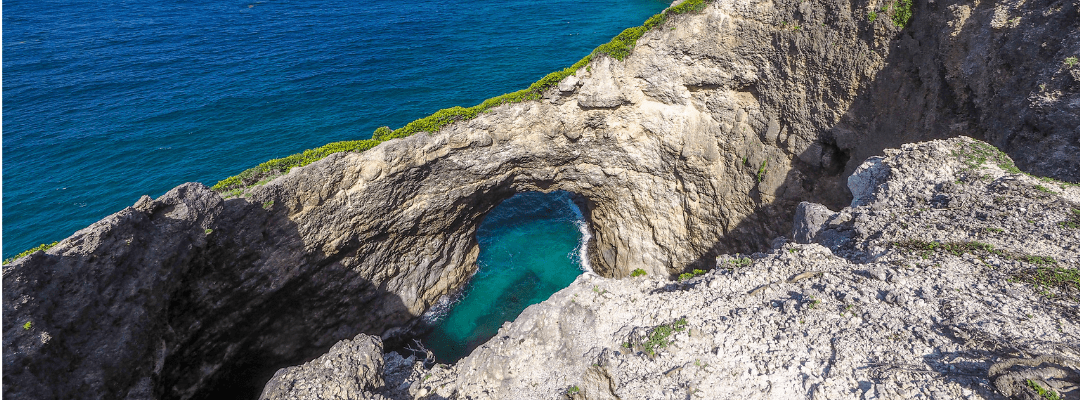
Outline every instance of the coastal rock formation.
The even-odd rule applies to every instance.
[[[1035,398],[1035,385],[1068,398],[1080,397],[1080,189],[1005,171],[1009,160],[1000,155],[980,163],[985,143],[960,138],[910,145],[866,162],[865,170],[887,178],[875,182],[866,201],[830,214],[810,243],[778,241],[769,252],[718,257],[713,271],[676,281],[651,276],[618,280],[587,274],[546,301],[526,309],[518,319],[503,326],[496,337],[453,366],[437,365],[411,384],[412,399],[678,399],[915,398],[968,399]],[[1068,282],[1050,277],[1071,274]]]
[[[268,400],[307,399],[329,399],[333,398],[353,400],[366,399],[382,399],[380,395],[371,395],[371,391],[384,387],[385,363],[383,359],[383,346],[380,338],[361,334],[350,340],[344,340],[336,344],[325,354],[303,365],[280,369],[265,387],[260,398]]]
[[[336,154],[227,199],[197,183],[179,186],[157,200],[146,199],[73,235],[48,251],[24,257],[4,269],[4,394],[12,397],[163,398],[189,399],[257,392],[277,368],[309,361],[359,332],[390,338],[402,332],[432,304],[461,287],[475,270],[477,225],[486,213],[516,192],[566,190],[583,196],[593,239],[589,247],[592,267],[603,277],[620,278],[639,268],[658,278],[712,265],[718,253],[759,250],[790,230],[797,203],[810,200],[835,209],[851,201],[843,183],[861,158],[902,142],[967,133],[1000,145],[1030,171],[1077,181],[1080,99],[1077,70],[1062,63],[1065,54],[1079,53],[1077,4],[1046,0],[1005,4],[917,1],[914,22],[902,30],[884,18],[868,20],[868,12],[886,7],[878,2],[740,2],[715,2],[698,14],[677,15],[644,35],[624,61],[600,56],[536,101],[503,105],[434,133],[393,140],[361,153]]]

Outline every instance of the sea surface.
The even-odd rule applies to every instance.
[[[585,246],[590,236],[581,213],[568,192],[558,191],[548,194],[534,192],[520,193],[502,203],[487,215],[478,228],[480,251],[478,258],[478,270],[460,294],[433,308],[426,316],[435,328],[421,339],[426,348],[434,353],[438,362],[453,363],[496,335],[503,322],[515,319],[527,306],[544,301],[554,293],[568,286],[579,275],[590,268],[585,253]]]
[[[195,181],[209,185],[264,161],[340,140],[367,139],[378,126],[398,127],[445,107],[475,105],[487,98],[524,88],[549,72],[569,66],[625,28],[638,25],[670,3],[662,0],[479,0],[353,1],[331,0],[280,1],[12,0],[3,4],[3,220],[2,251],[4,259],[41,243],[53,242],[133,203],[143,194],[157,197],[181,183]],[[518,235],[535,234],[562,244],[539,256],[519,254],[514,257],[539,257],[555,269],[579,271],[569,255],[581,240],[568,225],[537,215],[510,210],[512,215],[536,215],[534,223],[510,217],[509,225],[485,227],[482,252],[500,246],[521,246]],[[531,197],[506,207],[544,209],[565,199],[559,195]],[[481,275],[504,268],[508,259],[493,255],[482,262]]]

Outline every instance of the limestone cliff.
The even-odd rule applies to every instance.
[[[888,6],[876,1],[739,1],[713,3],[700,13],[675,16],[643,36],[625,60],[599,57],[535,101],[504,105],[436,132],[393,140],[362,153],[336,154],[226,200],[199,184],[182,185],[158,199],[146,199],[73,235],[48,251],[23,258],[4,269],[4,394],[17,397],[160,398],[204,398],[234,390],[254,394],[278,367],[306,362],[360,332],[392,338],[437,300],[460,287],[475,269],[477,224],[497,203],[519,191],[564,189],[584,196],[594,240],[589,246],[593,267],[604,277],[619,278],[640,267],[656,278],[712,266],[718,253],[764,249],[772,238],[788,233],[798,201],[814,201],[837,209],[851,199],[842,184],[860,160],[888,146],[919,139],[970,134],[1002,146],[1028,171],[1076,181],[1080,133],[1080,69],[1063,64],[1064,55],[1080,53],[1077,4],[1051,1],[970,4],[957,1],[916,1],[913,24],[900,30],[886,18],[870,20],[867,15]]]
[[[546,301],[528,308],[494,337],[456,365],[433,365],[413,360],[416,371],[403,383],[359,393],[405,399],[902,399],[1038,399],[1035,385],[1067,399],[1080,398],[1080,197],[1080,187],[1065,186],[1006,171],[1007,157],[978,161],[987,145],[965,138],[908,145],[867,161],[850,180],[851,190],[861,195],[852,205],[835,213],[818,204],[801,203],[794,243],[779,238],[767,252],[718,256],[713,271],[675,281],[650,276],[617,280],[587,274]],[[339,397],[265,391],[263,399],[326,399]],[[308,381],[327,392],[337,392],[339,381],[310,375]]]

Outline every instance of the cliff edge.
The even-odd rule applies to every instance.
[[[970,4],[958,1],[914,1],[911,23],[902,27],[893,20],[897,2],[713,2],[699,12],[675,15],[643,34],[625,58],[596,57],[532,101],[501,105],[433,132],[393,139],[361,153],[339,153],[224,197],[200,184],[183,184],[157,199],[145,198],[49,248],[18,260],[3,269],[4,394],[12,397],[161,398],[187,399],[257,393],[278,368],[310,361],[339,341],[363,333],[390,339],[401,335],[432,304],[461,287],[475,269],[477,225],[501,201],[520,191],[566,190],[583,196],[593,240],[588,246],[593,268],[604,277],[621,278],[640,268],[654,278],[713,268],[718,254],[767,250],[773,238],[790,233],[798,203],[809,200],[837,210],[852,200],[844,184],[862,159],[906,142],[967,134],[1002,147],[1026,171],[1073,181],[1080,179],[1080,67],[1065,60],[1080,52],[1080,15],[1076,4],[1056,0]]]

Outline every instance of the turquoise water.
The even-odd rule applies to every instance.
[[[567,192],[555,192],[548,194],[530,192],[519,194],[505,201],[487,215],[477,231],[480,249],[478,270],[448,313],[436,315],[435,329],[422,338],[422,343],[435,354],[438,362],[453,363],[495,335],[503,322],[516,318],[527,306],[541,302],[557,291],[569,285],[582,271],[583,218]]]
[[[83,0],[14,0],[3,3],[3,254],[5,258],[42,243],[55,241],[135,202],[144,193],[155,197],[186,181],[210,184],[262,162],[335,141],[369,138],[377,126],[397,127],[445,107],[474,105],[487,98],[524,88],[549,72],[566,67],[626,28],[638,25],[669,3],[656,0],[417,0],[406,2],[385,0],[179,1],[121,0],[106,2]]]

